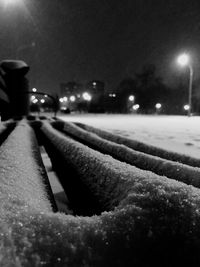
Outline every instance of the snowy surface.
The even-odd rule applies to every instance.
[[[60,115],[59,117],[66,121],[80,122],[124,136],[137,140],[169,150],[181,153],[195,157],[200,159],[200,117],[173,116],[139,115],[120,115],[96,114],[73,114],[69,115]]]
[[[23,124],[16,128],[0,148],[1,163],[0,196],[0,224],[1,234],[0,243],[1,249],[0,266],[5,267],[20,266],[55,266],[62,267],[67,266],[74,267],[81,266],[85,267],[102,266],[118,267],[125,266],[163,266],[163,258],[165,266],[200,266],[200,189],[160,176],[153,173],[141,170],[102,154],[67,137],[47,125],[43,125],[42,129],[60,151],[68,152],[59,154],[68,159],[67,163],[75,166],[82,178],[97,196],[101,197],[103,203],[110,203],[110,207],[115,206],[115,209],[102,213],[98,216],[87,217],[66,215],[61,213],[53,213],[41,180],[41,171],[38,167],[36,154],[37,148],[31,128]],[[113,201],[120,204],[117,207]],[[83,199],[79,197],[79,202]]]

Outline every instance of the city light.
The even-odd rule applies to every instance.
[[[31,101],[33,101],[36,97],[33,95],[31,97]]]
[[[133,102],[135,98],[133,95],[130,95],[128,99],[129,99],[129,101]]]
[[[155,105],[156,109],[159,109],[163,106],[159,103],[158,103]]]
[[[35,92],[38,90],[35,88],[33,88],[32,91]]]
[[[109,94],[109,97],[111,97],[115,98],[116,96],[116,94],[115,93],[111,94],[113,93]]]
[[[71,97],[70,95],[70,100],[71,102],[75,102],[76,98],[76,97],[72,95]]]
[[[94,87],[95,86],[98,84],[95,82],[92,83]]]
[[[41,103],[45,103],[45,99],[41,99],[40,101]]]
[[[189,55],[185,53],[184,53],[180,55],[179,55],[177,59],[178,64],[183,67],[188,65],[190,61]]]
[[[62,103],[64,101],[63,98],[61,98],[58,100]]]
[[[133,110],[137,111],[139,108],[140,107],[139,104],[134,104],[136,105],[133,105],[132,109],[133,107]]]
[[[32,101],[35,105],[38,101],[38,99],[35,99]]]
[[[187,111],[191,108],[190,107],[187,103],[186,105],[183,106],[185,107],[183,107],[185,111]]]
[[[90,94],[86,92],[82,94],[84,100],[89,101],[91,101],[92,98]]]
[[[65,97],[63,97],[63,101],[66,102],[68,101],[68,99],[65,95]]]

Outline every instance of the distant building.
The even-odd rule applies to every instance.
[[[105,85],[105,83],[101,81],[97,80],[93,80],[89,82],[88,82],[86,86],[86,87],[88,91],[92,96],[92,100],[90,106],[90,112],[104,112],[105,109],[104,104]]]
[[[70,97],[70,95],[79,94],[83,92],[83,88],[82,84],[78,83],[74,81],[71,81],[66,83],[62,83],[60,84],[61,92],[61,97],[68,96],[66,97]]]
[[[103,112],[104,110],[104,94],[105,86],[104,82],[96,80],[92,80],[85,84],[83,84],[72,81],[60,84],[61,92],[60,90],[60,95],[61,109],[66,109],[82,111],[97,112]]]

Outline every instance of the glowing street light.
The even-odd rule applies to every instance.
[[[111,93],[110,92],[109,97],[111,97],[115,98],[116,96],[116,94],[114,92],[113,94]]]
[[[41,99],[40,101],[41,103],[45,103],[45,99]]]
[[[129,99],[129,101],[133,102],[135,98],[133,95],[130,95],[128,99]]]
[[[183,107],[185,111],[187,111],[191,108],[190,107],[187,103],[186,105],[183,106],[185,107]]]
[[[160,103],[157,103],[155,106],[158,111],[162,106]]]
[[[134,104],[136,105],[132,105],[134,106],[132,107],[134,111],[137,111],[139,109],[140,105],[138,104]]]
[[[63,99],[63,98],[60,98],[59,100],[62,104],[64,100]]]
[[[36,97],[33,95],[31,97],[31,101],[33,101]]]
[[[188,116],[191,116],[192,106],[192,90],[193,74],[193,69],[192,67],[190,58],[188,54],[184,53],[180,55],[179,55],[177,59],[177,63],[182,67],[188,67],[189,69],[189,81],[188,98],[188,107],[187,112],[188,110]]]
[[[183,67],[188,65],[190,60],[189,56],[187,55],[189,54],[184,53],[180,55],[179,56],[177,59],[178,64]]]
[[[160,103],[156,103],[155,107],[156,109],[156,114],[159,114],[160,110],[161,110],[162,104]]]
[[[32,89],[33,92],[37,92],[37,89],[35,88]]]
[[[32,101],[35,105],[38,101],[38,99],[35,99]]]
[[[75,102],[76,98],[76,97],[72,95],[71,97],[70,95],[70,100],[71,102]]]
[[[84,100],[89,101],[91,101],[92,97],[89,93],[86,92],[82,94]]]

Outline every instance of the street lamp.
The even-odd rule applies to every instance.
[[[155,105],[157,115],[160,111],[162,106],[162,104],[161,103],[156,103]]]
[[[128,99],[129,99],[129,101],[133,102],[135,98],[133,95],[130,95]]]
[[[140,105],[138,104],[134,104],[136,105],[132,105],[134,106],[132,107],[134,111],[137,111],[140,107]]]
[[[85,92],[82,94],[84,100],[89,101],[91,101],[92,97],[89,93]]]
[[[193,70],[190,60],[191,62],[189,55],[185,53],[184,53],[180,55],[179,55],[177,59],[177,63],[182,67],[188,66],[190,74],[189,75],[189,81],[188,98],[188,106],[189,106],[188,110],[188,114],[189,118],[191,116],[192,106],[192,90],[193,74]]]
[[[73,94],[71,97],[70,95],[70,100],[71,102],[75,102],[76,100],[76,98]]]
[[[185,111],[188,111],[190,107],[188,106],[190,105],[185,104],[187,105],[183,105],[185,106],[183,107]]]

